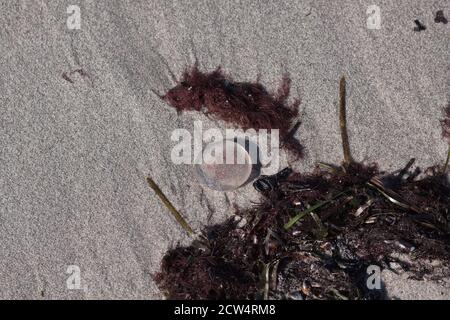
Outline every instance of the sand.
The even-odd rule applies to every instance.
[[[151,278],[167,248],[190,240],[146,184],[145,177],[150,174],[196,230],[209,223],[219,222],[233,214],[232,203],[247,206],[258,197],[250,184],[234,192],[224,193],[203,188],[193,178],[191,165],[174,165],[170,156],[173,144],[169,137],[175,128],[193,129],[193,120],[203,120],[203,126],[224,128],[223,124],[193,113],[180,116],[153,93],[152,89],[162,93],[173,85],[170,72],[177,75],[197,58],[202,70],[211,70],[220,65],[237,80],[252,81],[260,74],[263,85],[275,89],[285,71],[292,77],[292,94],[301,98],[302,125],[298,135],[307,149],[306,160],[291,164],[302,171],[311,169],[317,160],[339,163],[342,158],[337,120],[338,80],[342,74],[347,77],[349,127],[354,157],[359,160],[378,161],[382,169],[400,168],[413,156],[421,167],[443,161],[447,145],[441,140],[439,124],[440,110],[449,101],[450,25],[434,23],[434,13],[440,9],[450,18],[449,1],[376,1],[381,10],[381,30],[368,30],[366,10],[374,1],[163,1],[60,1],[2,1],[0,9],[0,299],[157,299],[162,297]],[[397,298],[450,298],[450,288],[446,285],[404,281],[389,276]],[[81,30],[69,30],[66,23],[68,5],[78,2],[81,9]],[[414,32],[414,19],[419,19],[428,29],[422,32]],[[73,282],[78,270],[73,266],[67,287],[69,265],[79,266],[81,283]],[[85,71],[68,74],[69,82],[62,74],[79,69]]]

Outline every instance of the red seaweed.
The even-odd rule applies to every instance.
[[[437,279],[448,276],[450,264],[450,223],[449,218],[450,188],[441,178],[439,170],[424,178],[416,180],[402,179],[390,189],[382,182],[379,189],[372,187],[370,183],[376,176],[382,181],[396,180],[397,174],[384,175],[374,167],[354,162],[350,166],[331,172],[319,169],[309,174],[294,173],[262,199],[262,203],[245,210],[238,210],[237,214],[248,222],[240,227],[232,217],[222,224],[206,227],[201,247],[196,242],[186,247],[177,247],[168,251],[163,259],[160,271],[154,275],[156,283],[169,299],[260,299],[264,290],[263,269],[271,265],[269,294],[270,299],[342,299],[385,299],[384,290],[370,290],[366,285],[367,267],[373,265],[388,269],[392,262],[400,263],[394,256],[400,253],[408,255],[413,259],[409,262],[401,262],[401,269],[410,272],[418,281],[429,275]],[[294,214],[301,212],[339,193],[343,194],[307,215],[287,230],[284,226]],[[441,271],[431,270],[425,261],[438,258],[443,264]],[[395,194],[400,196],[394,201],[385,194]]]
[[[303,148],[299,141],[295,139],[293,130],[296,126],[300,101],[296,98],[290,105],[287,101],[290,91],[291,82],[288,76],[284,75],[277,93],[270,94],[260,82],[235,82],[219,68],[212,72],[207,73],[201,72],[195,65],[185,71],[177,85],[168,91],[163,97],[167,102],[179,112],[186,111],[197,111],[232,124],[245,130],[250,129],[279,129],[281,146],[299,157],[303,157]]]
[[[382,288],[375,290],[369,288],[366,281],[368,266],[391,269],[391,263],[396,263],[419,281],[428,275],[438,280],[450,275],[450,188],[444,172],[437,166],[428,168],[420,179],[417,170],[411,171],[414,158],[400,171],[389,174],[380,172],[376,164],[367,165],[356,161],[351,157],[345,118],[345,79],[342,77],[340,88],[340,120],[345,162],[340,166],[321,164],[311,173],[303,174],[286,169],[274,176],[262,177],[253,186],[264,195],[260,203],[245,210],[235,210],[245,223],[240,226],[233,217],[221,224],[205,228],[203,237],[186,247],[177,247],[168,251],[162,261],[161,270],[154,275],[155,282],[169,299],[256,299],[261,297],[275,299],[382,299],[386,297]],[[232,99],[245,99],[245,88],[259,89],[261,99],[269,102],[262,107],[276,113],[274,106],[285,108],[284,103],[289,92],[289,83],[286,77],[276,99],[265,93],[259,84],[232,83],[218,70],[210,74],[203,74],[195,68],[183,76],[183,81],[165,96],[177,110],[206,110],[246,127],[256,120],[247,109],[253,107],[253,102],[231,103]],[[450,158],[450,105],[444,111],[442,123],[443,137],[448,140]],[[268,120],[264,125],[281,125],[286,136],[295,111],[285,118],[276,118],[274,124]],[[439,258],[443,267],[437,272],[425,261]],[[410,261],[402,262],[395,257],[399,253],[410,257]],[[243,118],[236,117],[237,113],[227,113],[226,110],[242,110]],[[236,86],[230,93],[224,93],[228,86]],[[216,93],[221,99],[214,100]]]

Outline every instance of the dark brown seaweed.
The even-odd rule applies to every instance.
[[[194,66],[184,72],[178,84],[167,92],[163,97],[168,103],[178,111],[198,111],[230,123],[243,129],[268,129],[279,129],[281,146],[292,152],[298,157],[302,156],[303,147],[293,136],[292,130],[297,122],[299,100],[295,100],[289,105],[287,101],[290,91],[290,80],[287,75],[283,76],[281,84],[276,94],[269,93],[259,82],[235,82],[219,68],[212,72],[208,73],[201,72],[195,64]]]
[[[319,164],[313,172],[304,174],[293,172],[265,188],[261,202],[246,210],[237,209],[236,214],[246,222],[237,223],[234,217],[221,224],[205,228],[202,239],[193,242],[190,246],[171,248],[163,258],[161,270],[153,276],[159,288],[171,299],[257,299],[261,298],[286,299],[380,299],[385,298],[384,290],[369,290],[366,283],[368,266],[374,265],[384,268],[390,268],[394,262],[420,280],[431,274],[435,280],[450,276],[450,189],[447,178],[439,166],[428,168],[423,176],[419,177],[420,170],[410,171],[415,159],[410,160],[404,168],[391,174],[381,172],[375,164],[368,165],[356,162],[351,158],[345,119],[345,81],[342,77],[340,88],[340,119],[345,161],[341,166]],[[443,136],[450,141],[450,105],[442,122]],[[442,271],[431,270],[425,261],[435,258],[442,262]],[[410,262],[400,261],[396,257],[399,253],[410,257]],[[187,105],[180,101],[179,108],[186,109]],[[201,74],[195,77],[214,77]],[[220,72],[217,76],[223,81]]]
[[[298,288],[304,288],[296,293],[306,299],[361,299],[382,298],[376,291],[368,290],[363,280],[368,265],[388,266],[394,260],[393,253],[409,254],[413,262],[405,267],[421,278],[425,272],[420,259],[441,259],[448,267],[450,262],[450,190],[437,169],[434,174],[415,180],[404,179],[391,189],[383,184],[384,180],[390,181],[389,176],[381,173],[374,167],[354,163],[345,170],[330,172],[318,168],[311,174],[295,173],[264,198],[263,202],[247,210],[239,211],[238,215],[246,219],[247,223],[239,228],[234,220],[230,219],[221,225],[205,228],[203,248],[194,245],[172,249],[164,257],[161,270],[155,278],[159,286],[170,299],[255,299],[263,295],[264,283],[261,275],[264,267],[278,263],[274,281],[279,284],[270,287],[270,298],[287,298]],[[326,200],[326,204],[311,210],[289,228],[284,227],[295,215]],[[371,184],[375,177],[382,185],[375,189]],[[393,199],[385,194],[398,196],[400,200]]]

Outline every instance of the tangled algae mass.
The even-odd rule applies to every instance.
[[[446,173],[448,161],[444,166],[434,166],[422,171],[417,168],[413,169],[414,158],[401,170],[389,173],[380,171],[376,164],[365,164],[354,161],[351,156],[347,133],[345,113],[345,78],[340,84],[340,119],[344,156],[343,165],[337,166],[321,163],[310,173],[291,172],[278,181],[272,188],[262,191],[261,202],[247,209],[236,209],[236,215],[220,224],[206,227],[200,236],[188,246],[179,246],[168,251],[163,258],[160,271],[154,274],[155,281],[167,298],[175,299],[382,299],[386,297],[383,287],[373,290],[367,286],[368,266],[393,269],[393,265],[406,271],[416,279],[432,278],[436,280],[450,277],[450,189]],[[450,105],[444,112],[442,123],[443,137],[450,143]],[[440,268],[433,269],[428,262],[432,260],[440,261]]]

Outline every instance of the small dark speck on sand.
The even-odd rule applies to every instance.
[[[441,23],[446,24],[448,23],[448,19],[444,16],[443,10],[440,10],[436,12],[436,15],[434,21],[437,23]]]
[[[414,21],[416,25],[416,27],[414,27],[414,31],[419,32],[425,30],[426,30],[426,28],[420,21],[416,19],[415,21],[414,19]]]

